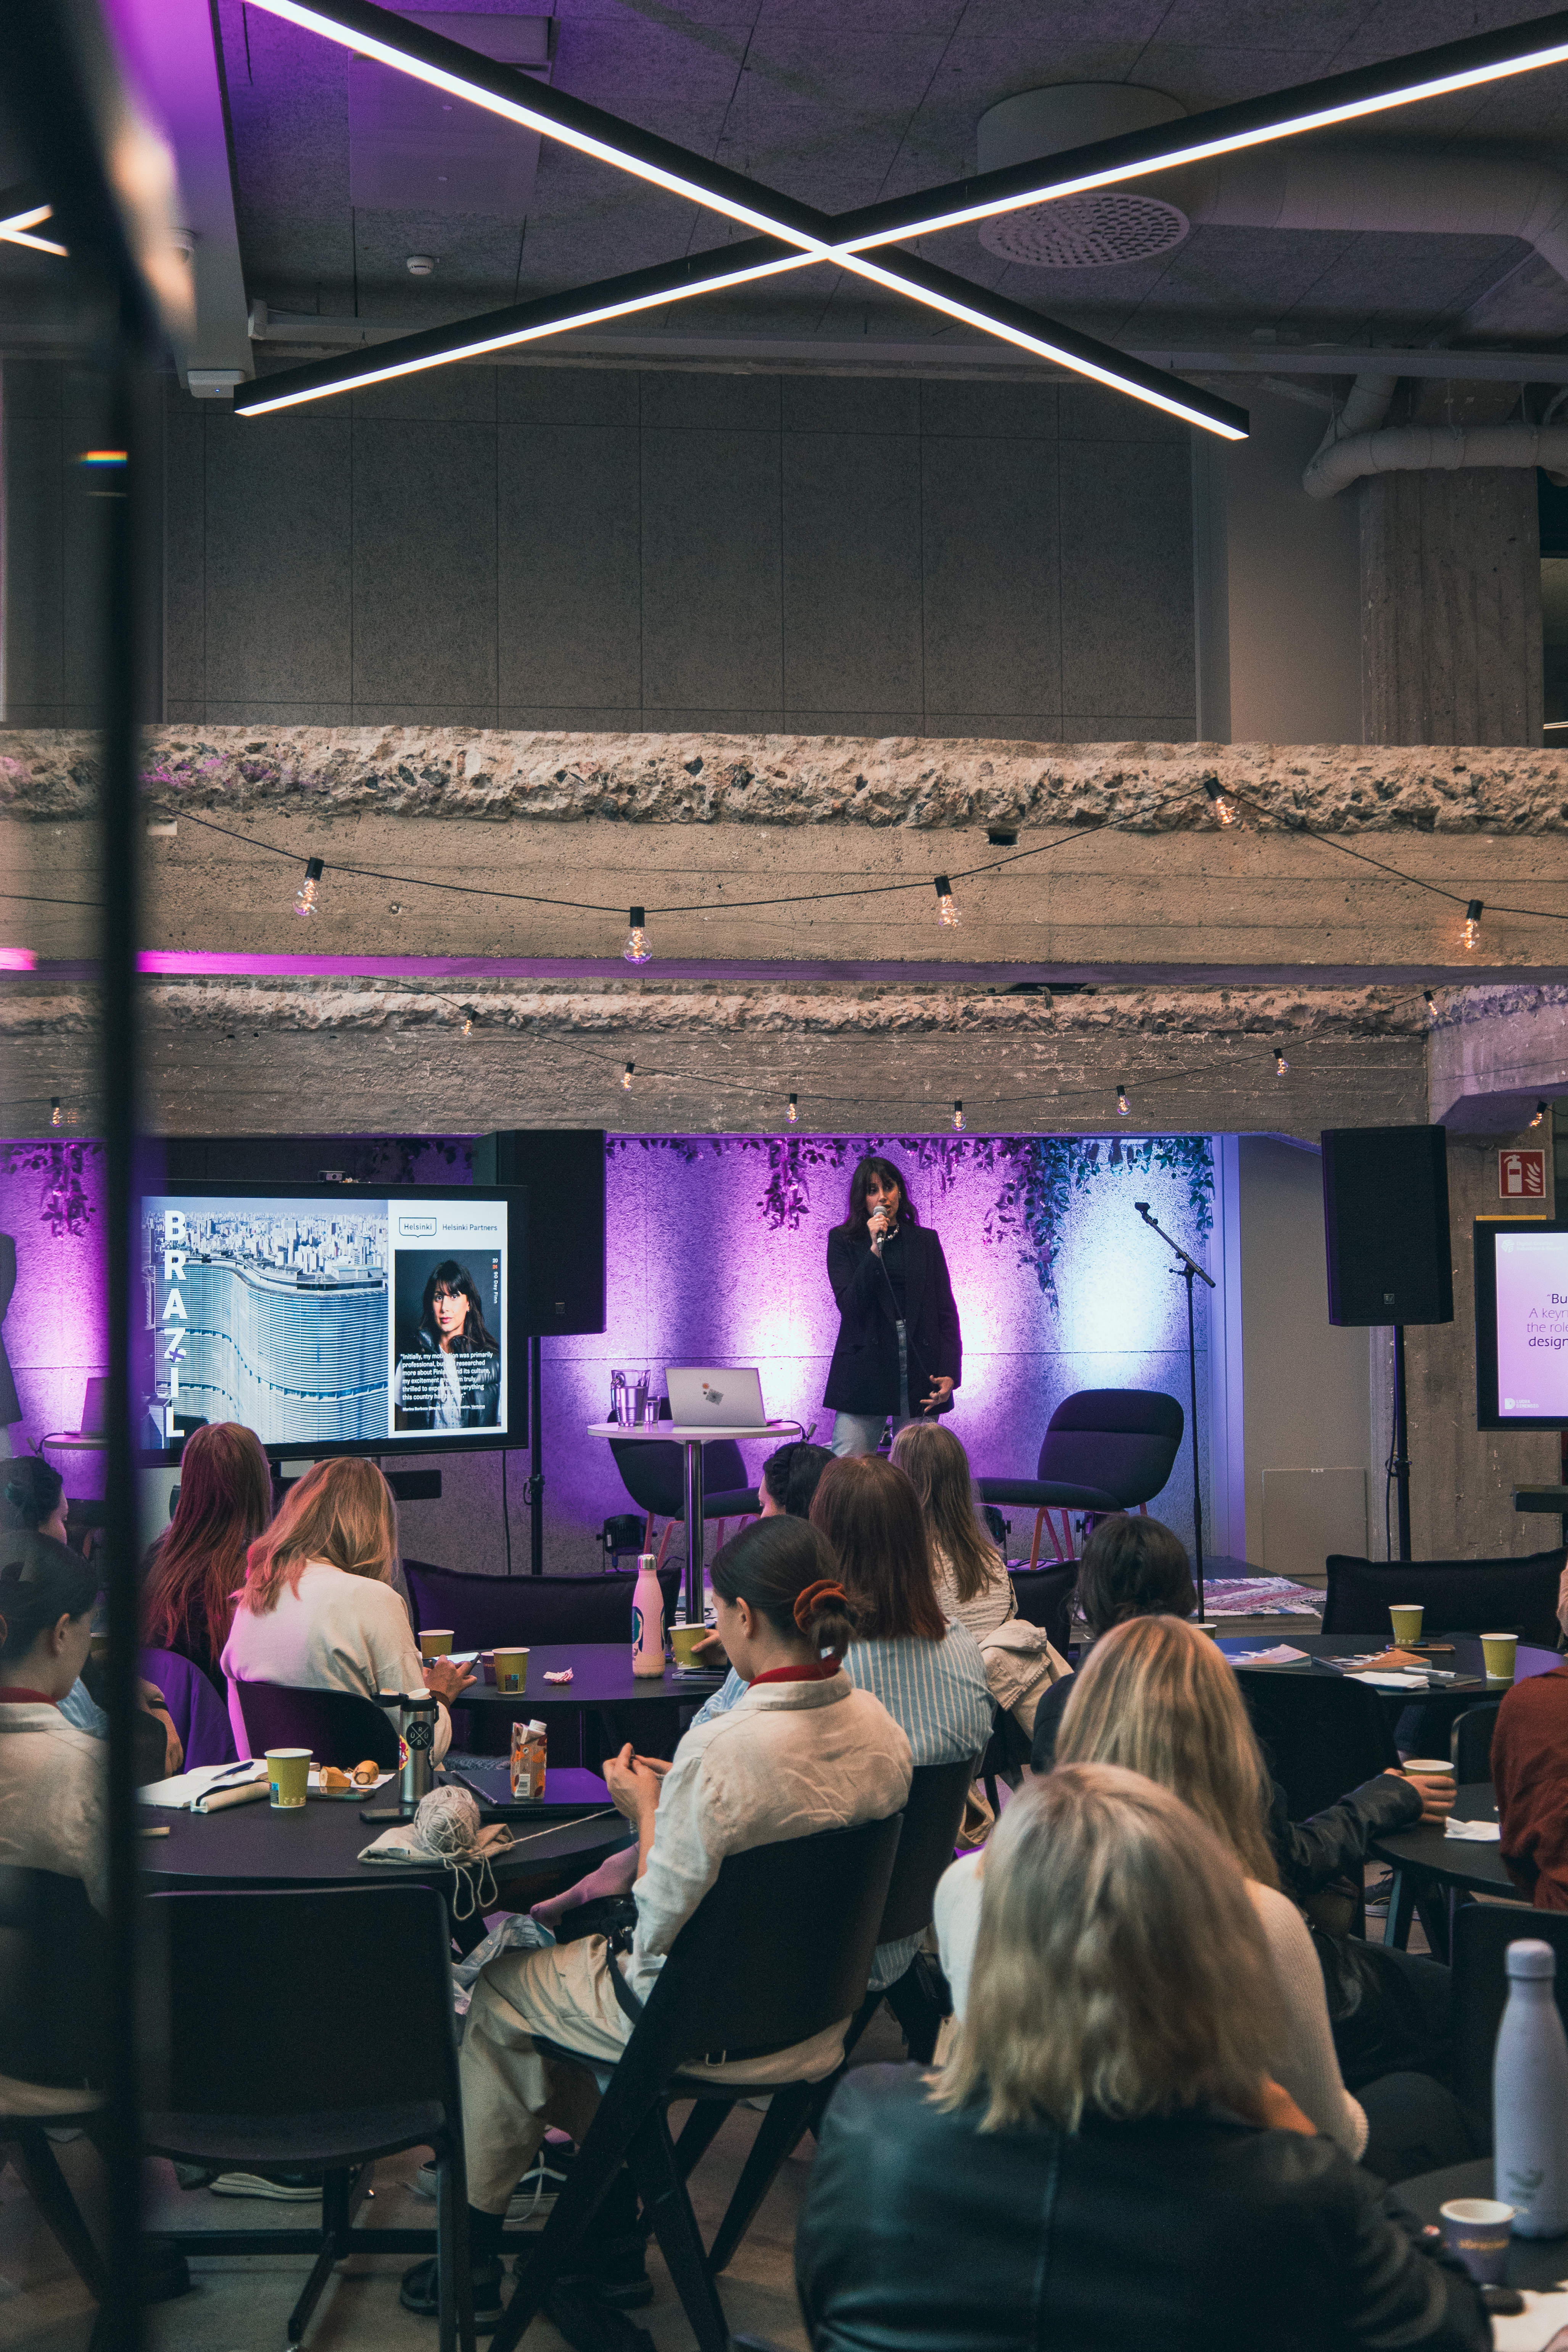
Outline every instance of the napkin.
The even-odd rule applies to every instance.
[[[1426,1674],[1394,1671],[1381,1672],[1362,1670],[1354,1673],[1354,1679],[1375,1688],[1395,1690],[1426,1690],[1431,1686]]]
[[[1568,2324],[1568,2293],[1560,2288],[1547,2293],[1523,2290],[1526,2310],[1521,2315],[1495,2315],[1492,2319],[1492,2342],[1496,2352],[1542,2352],[1559,2330]]]
[[[1483,1820],[1465,1821],[1449,1814],[1445,1824],[1445,1837],[1479,1843],[1499,1843],[1500,1839],[1500,1825],[1499,1822]]]
[[[1285,1643],[1279,1643],[1268,1648],[1231,1654],[1232,1665],[1247,1664],[1283,1664],[1307,1661],[1308,1654]]]

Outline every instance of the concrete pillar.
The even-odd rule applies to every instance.
[[[1446,472],[1398,472],[1366,479],[1360,488],[1364,741],[1375,744],[1539,745],[1542,740],[1542,629],[1536,478],[1533,470],[1474,468]]]

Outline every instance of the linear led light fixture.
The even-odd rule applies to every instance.
[[[1568,11],[1485,33],[1043,159],[1022,163],[839,216],[832,226],[841,244],[864,251],[884,242],[930,235],[1032,205],[1354,121],[1568,61]]]
[[[14,211],[0,211],[0,243],[9,244],[60,257],[68,257],[68,247],[55,241],[31,233],[52,216],[52,206],[47,202],[28,205]],[[4,205],[5,199],[0,196],[0,206]]]
[[[870,261],[837,245],[830,218],[444,38],[411,25],[364,0],[254,0],[269,12],[632,173],[690,201],[768,232],[746,244],[405,337],[358,355],[262,379],[235,394],[236,415],[259,415],[458,360],[482,357],[531,340],[597,324],[677,299],[821,263],[838,267],[1225,438],[1247,437],[1247,412],[1217,397],[910,256]]]

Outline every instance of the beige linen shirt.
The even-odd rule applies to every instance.
[[[300,1572],[297,1592],[282,1582],[273,1609],[258,1616],[240,1601],[219,1664],[229,1682],[260,1682],[289,1687],[352,1691],[374,1700],[382,1692],[418,1693],[425,1689],[423,1666],[405,1605],[392,1585],[340,1570],[325,1561],[310,1561]],[[239,1754],[249,1754],[247,1735],[232,1686],[229,1695],[230,1720]],[[451,1724],[445,1706],[438,1706],[434,1758],[443,1757],[450,1742]]]

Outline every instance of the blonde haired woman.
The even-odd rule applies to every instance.
[[[377,1465],[353,1456],[319,1463],[290,1490],[271,1526],[248,1548],[246,1578],[220,1664],[229,1683],[229,1715],[240,1754],[250,1752],[235,1684],[255,1682],[292,1687],[352,1690],[374,1700],[381,1691],[431,1689],[440,1701],[434,1755],[444,1756],[452,1736],[447,1706],[474,1678],[468,1670],[444,1658],[424,1665],[404,1601],[390,1581],[397,1554],[396,1504]]]
[[[814,2352],[1011,2352],[1043,2344],[1085,2352],[1141,2352],[1150,2345],[1215,2352],[1334,2352],[1398,2344],[1404,2352],[1480,2352],[1491,2336],[1479,2291],[1455,2261],[1427,2251],[1384,2206],[1380,2186],[1312,2128],[1271,2074],[1274,1974],[1256,1911],[1226,1843],[1173,1793],[1121,1768],[1062,1766],[1009,1804],[989,1849],[971,1999],[950,2066],[935,2078],[915,2065],[859,2067],[845,2078],[826,2114],[796,2238],[796,2282]]]

